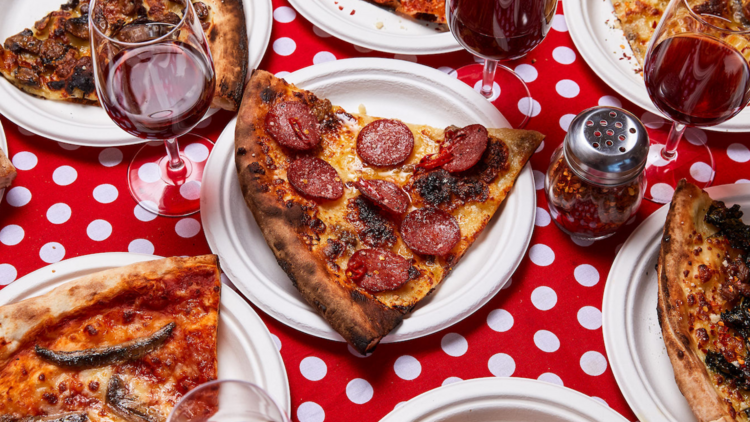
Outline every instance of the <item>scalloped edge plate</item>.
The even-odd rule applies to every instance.
[[[509,127],[507,121],[495,107],[467,85],[435,69],[401,60],[362,58],[335,61],[302,69],[288,76],[287,80],[349,110],[357,110],[360,104],[365,104],[369,115],[396,118],[409,122],[444,127],[449,124],[464,125],[480,123],[490,127]],[[234,164],[234,141],[236,118],[228,124],[218,140],[206,166],[201,191],[201,215],[204,231],[212,251],[221,257],[224,271],[232,281],[255,305],[284,324],[315,336],[338,341],[344,341],[302,298],[277,263],[242,196]],[[428,335],[450,326],[466,318],[486,303],[506,284],[526,253],[534,226],[536,203],[536,194],[531,167],[527,164],[498,212],[449,277],[388,335],[382,342],[404,341]],[[514,239],[504,243],[502,239]]]

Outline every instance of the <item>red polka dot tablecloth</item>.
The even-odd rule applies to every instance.
[[[370,357],[359,357],[346,344],[315,338],[287,327],[255,308],[272,333],[285,363],[291,387],[291,416],[294,421],[311,422],[349,420],[376,421],[408,399],[444,384],[477,377],[508,376],[531,378],[564,385],[596,398],[631,420],[637,420],[618,389],[607,359],[602,336],[601,302],[606,278],[619,247],[635,227],[659,206],[645,201],[636,218],[612,238],[594,243],[574,242],[552,224],[543,192],[543,176],[555,147],[561,143],[571,119],[581,110],[598,104],[622,106],[640,115],[655,139],[664,141],[669,125],[661,118],[639,109],[612,91],[586,65],[570,40],[560,5],[548,38],[526,58],[509,64],[527,81],[535,102],[529,127],[548,135],[541,148],[531,159],[537,190],[536,226],[528,253],[508,285],[482,308],[461,322],[441,332],[423,338],[402,343],[380,345]],[[36,136],[0,117],[6,132],[11,158],[20,173],[0,204],[0,285],[4,286],[34,270],[63,259],[99,252],[128,251],[168,256],[210,254],[198,215],[175,219],[157,217],[138,207],[128,192],[125,171],[138,146],[100,149],[67,145]],[[372,52],[331,37],[298,15],[285,0],[274,0],[274,24],[269,48],[260,67],[279,75],[321,62],[359,56],[395,58],[392,54]],[[725,134],[688,129],[686,142],[709,144],[719,170],[714,184],[750,182],[750,171],[745,163],[750,161],[750,138],[745,134]],[[413,61],[448,72],[475,61],[466,51],[432,56],[394,56],[398,59]],[[233,115],[223,111],[201,123],[195,132],[215,140]],[[691,175],[699,181],[710,177],[710,168],[696,165]]]

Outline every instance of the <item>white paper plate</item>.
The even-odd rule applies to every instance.
[[[0,124],[0,149],[2,149],[7,157],[10,159],[10,156],[4,131],[1,121]],[[0,201],[1,203],[4,196],[5,189],[0,189]]]
[[[696,420],[675,382],[673,370],[663,340],[656,313],[658,287],[655,266],[657,262],[663,228],[668,212],[669,205],[665,205],[649,217],[632,233],[619,252],[609,273],[603,299],[603,334],[607,352],[614,375],[623,394],[639,420],[651,422],[692,422]],[[726,202],[728,206],[737,203],[746,210],[750,208],[750,185],[736,184],[712,187],[706,190],[713,199]]]
[[[87,146],[106,147],[142,143],[142,139],[127,134],[112,121],[101,107],[46,100],[34,97],[19,90],[4,78],[0,78],[0,113],[18,125],[35,134],[66,143]],[[4,10],[0,17],[0,42],[26,28],[31,28],[35,22],[50,12],[59,8],[67,0],[40,0],[30,1],[0,0],[0,10]],[[249,42],[249,69],[255,69],[262,59],[270,38],[272,17],[272,7],[271,0],[243,0],[246,17]],[[219,109],[209,109],[207,116],[215,113]]]
[[[251,382],[265,389],[274,400],[290,415],[291,403],[289,388],[285,367],[268,330],[255,312],[240,296],[227,286],[222,286],[217,345],[219,379],[238,379]],[[43,294],[68,281],[93,273],[138,262],[148,261],[161,258],[156,256],[130,253],[100,253],[72,258],[37,270],[17,280],[0,291],[0,306]]]
[[[435,69],[404,61],[366,58],[342,60],[306,68],[289,75],[286,79],[349,110],[356,110],[363,103],[371,116],[399,118],[407,122],[443,127],[453,123],[460,126],[477,123],[490,127],[508,127],[508,123],[494,106],[468,86]],[[201,214],[205,233],[212,251],[221,257],[224,271],[234,283],[253,303],[278,320],[303,332],[328,339],[344,341],[302,298],[277,263],[242,196],[234,164],[234,133],[236,121],[232,120],[218,140],[205,169],[201,194]],[[382,341],[389,342],[408,340],[434,333],[466,318],[493,297],[509,279],[525,254],[534,225],[536,196],[531,168],[527,164],[501,209],[449,277],[398,327]]]
[[[588,396],[568,388],[540,381],[520,378],[481,378],[456,383],[434,389],[420,395],[399,406],[383,418],[380,422],[399,422],[403,421],[420,422],[493,422],[497,421],[520,422],[623,422],[627,420],[611,409]]]
[[[629,60],[621,59],[624,53],[633,54],[622,30],[614,28],[617,20],[613,12],[611,0],[563,0],[564,14],[570,34],[580,54],[599,77],[622,96],[642,108],[656,114],[661,115],[649,97],[642,76],[634,70],[640,68],[637,61],[634,57]],[[745,109],[732,119],[717,126],[703,127],[701,129],[730,132],[750,131],[750,109]],[[625,46],[625,51],[619,46]]]
[[[350,43],[370,49],[399,54],[416,55],[445,53],[462,49],[445,24],[440,31],[438,25],[415,20],[397,15],[391,11],[362,0],[289,0],[292,5],[307,19],[324,31]]]

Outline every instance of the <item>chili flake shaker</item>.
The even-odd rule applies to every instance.
[[[645,189],[644,170],[649,150],[649,139],[646,129],[636,116],[625,110],[613,107],[594,107],[583,111],[573,119],[563,143],[555,151],[545,177],[545,190],[552,219],[561,230],[574,237],[585,240],[599,240],[611,236],[636,213],[641,203]]]

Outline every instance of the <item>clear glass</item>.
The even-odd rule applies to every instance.
[[[611,236],[638,211],[644,194],[645,185],[643,172],[632,180],[619,185],[609,186],[594,183],[575,174],[565,159],[561,145],[554,151],[545,179],[545,191],[551,216],[556,225],[567,234],[585,240],[600,240]]]
[[[737,20],[731,2],[717,3],[718,9],[705,10],[704,2],[692,0],[671,0],[651,40],[644,64],[644,78],[649,95],[655,106],[673,122],[665,144],[652,142],[652,153],[646,171],[646,177],[650,186],[645,198],[658,203],[668,203],[679,180],[686,178],[702,187],[712,185],[716,168],[709,148],[701,142],[681,142],[687,126],[714,126],[733,117],[745,107],[750,99],[750,33],[744,19]]]
[[[168,417],[167,422],[291,422],[285,413],[268,394],[265,390],[254,384],[248,382],[236,380],[217,380],[200,385],[186,394],[177,404]]]
[[[499,62],[515,60],[524,56],[539,45],[547,35],[556,11],[557,0],[446,0],[446,15],[450,30],[459,43],[468,51],[483,61],[483,65],[469,65],[457,70],[457,77],[471,86],[489,100],[499,109],[514,127],[524,127],[531,116],[535,114],[534,105],[528,88],[524,80],[510,68],[499,64]]]
[[[128,178],[131,195],[144,208],[153,213],[165,216],[183,216],[197,212],[200,207],[199,194],[203,168],[213,144],[209,139],[193,135],[181,139],[182,145],[176,139],[186,134],[199,123],[209,109],[215,89],[215,72],[207,41],[199,19],[190,0],[173,0],[178,7],[169,9],[174,11],[155,10],[153,14],[143,8],[133,8],[128,15],[107,16],[104,12],[110,3],[117,4],[119,0],[92,0],[89,7],[89,23],[93,64],[99,101],[112,120],[121,128],[130,134],[151,142],[139,150],[129,165]],[[161,149],[152,147],[155,142],[165,146]],[[126,24],[119,22],[124,17]]]

